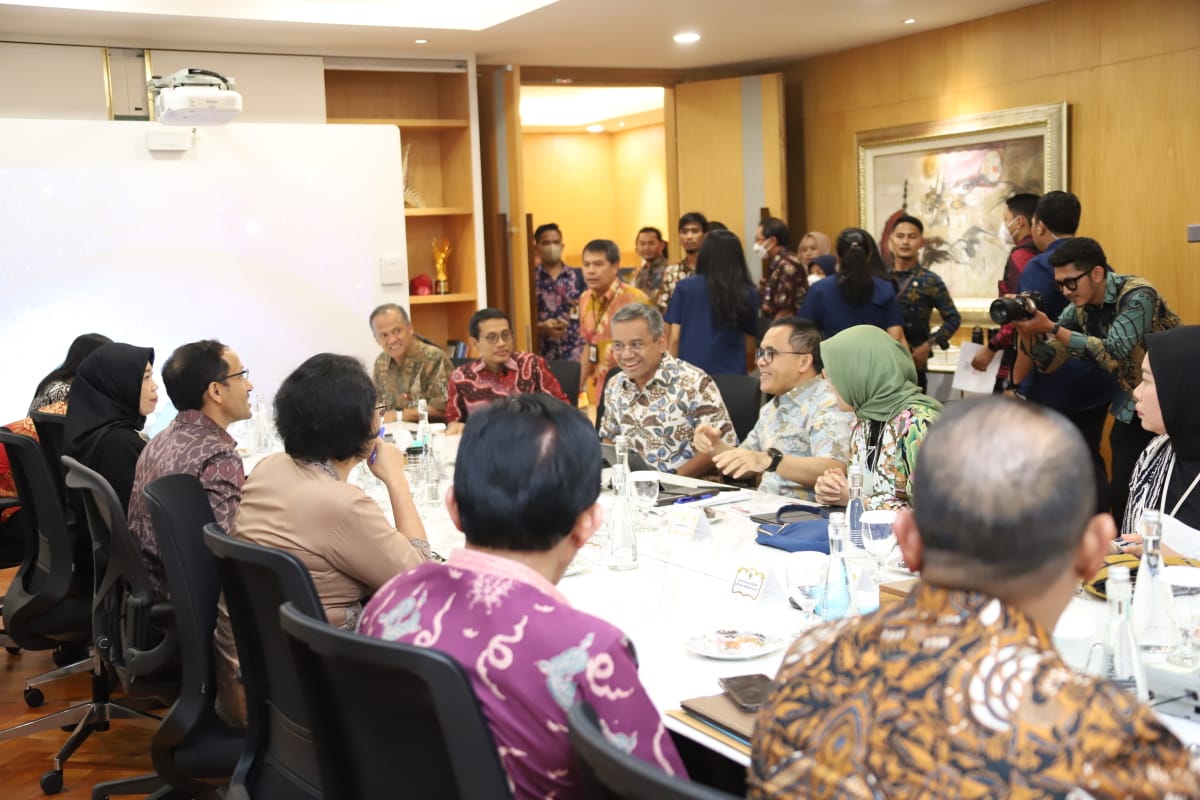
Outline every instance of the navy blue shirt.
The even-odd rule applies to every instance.
[[[665,323],[681,325],[678,357],[712,375],[725,374],[747,374],[745,336],[753,337],[757,334],[755,316],[760,303],[759,294],[753,287],[749,288],[747,297],[748,311],[741,324],[729,323],[718,324],[714,316],[705,279],[699,275],[691,275],[677,284],[664,317]]]
[[[1058,369],[1050,373],[1041,373],[1034,369],[1029,372],[1020,387],[1021,394],[1029,399],[1058,410],[1067,412],[1093,409],[1110,404],[1119,392],[1119,386],[1114,375],[1101,368],[1095,361],[1076,358],[1070,358]],[[1055,285],[1054,270],[1050,263],[1050,254],[1066,240],[1058,239],[1050,243],[1047,249],[1030,260],[1021,274],[1018,284],[1018,292],[1039,291],[1043,297],[1041,308],[1052,321],[1056,321],[1069,301]]]
[[[831,279],[819,280],[809,288],[799,312],[800,317],[811,321],[819,327],[824,339],[831,337],[842,330],[862,324],[874,325],[883,329],[904,324],[902,310],[897,299],[894,287],[890,282],[881,278],[874,278],[874,291],[869,301],[860,306],[851,306],[843,297],[838,280],[831,275]]]

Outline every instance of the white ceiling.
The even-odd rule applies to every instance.
[[[421,27],[430,23],[429,8],[450,11],[461,26],[486,23],[497,10],[469,12],[480,0],[443,0],[437,5],[409,0],[76,0],[45,0],[41,7],[0,1],[0,38],[11,41],[68,43],[149,48],[386,57],[422,57],[476,55],[479,62],[545,66],[685,69],[735,64],[781,63],[919,32],[1036,4],[1045,0],[742,0],[556,0],[504,0],[510,6],[535,9],[483,30],[455,30]],[[704,37],[696,45],[675,45],[671,36],[687,29]],[[349,19],[356,24],[329,24],[276,20]],[[222,11],[235,8],[238,18],[222,17]],[[414,44],[419,37],[429,40],[427,45]],[[158,13],[137,13],[150,7]]]

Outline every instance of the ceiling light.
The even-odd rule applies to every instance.
[[[586,127],[587,132],[592,133],[599,133],[604,131],[604,127],[599,124],[593,124]]]
[[[916,22],[915,18],[908,18],[903,21],[903,24],[907,25],[911,25],[916,23]]]
[[[625,123],[623,122],[618,122],[618,127],[625,127]]]
[[[415,42],[416,44],[421,45],[428,44],[429,40],[425,39],[421,38],[423,39],[416,39]]]
[[[568,85],[573,84],[573,78],[557,77],[553,79],[553,83],[559,85]]]
[[[676,43],[681,44],[691,44],[699,41],[701,37],[698,33],[692,32],[680,32],[682,33],[675,34],[673,38]]]

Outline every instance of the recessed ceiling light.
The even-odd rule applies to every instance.
[[[903,24],[907,25],[911,25],[916,23],[916,22],[915,18],[908,18],[903,21]]]
[[[701,37],[698,33],[692,32],[680,32],[682,33],[675,34],[673,38],[676,43],[681,44],[691,44],[699,41]]]
[[[553,83],[559,85],[568,85],[573,84],[573,78],[557,77],[553,79]]]
[[[425,39],[421,38],[423,39],[416,39],[415,42],[416,44],[421,45],[428,44],[429,40]]]
[[[623,122],[618,122],[618,127],[625,127],[625,123]]]
[[[592,133],[599,133],[604,131],[604,127],[599,124],[593,124],[586,127],[587,132]]]

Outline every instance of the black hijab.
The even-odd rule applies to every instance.
[[[81,363],[73,381],[64,431],[64,451],[86,465],[91,465],[99,444],[113,429],[124,428],[137,432],[145,425],[145,417],[140,412],[141,388],[146,365],[154,362],[154,350],[122,343],[109,343],[98,348]]]
[[[1196,411],[1195,399],[1200,396],[1200,326],[1193,325],[1180,327],[1147,336],[1146,343],[1160,410],[1176,459],[1170,483],[1166,488],[1166,513],[1170,511],[1200,471],[1200,414]],[[1176,516],[1180,521],[1193,527],[1200,527],[1200,487],[1196,488]]]

